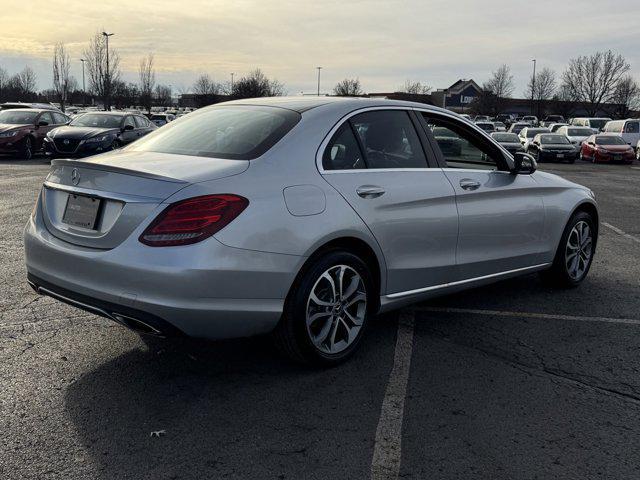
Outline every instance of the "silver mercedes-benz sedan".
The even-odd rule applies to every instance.
[[[586,278],[594,255],[598,230],[598,210],[591,190],[536,169],[535,160],[521,152],[511,155],[480,128],[454,113],[421,104],[376,99],[300,98],[238,100],[204,108],[171,123],[123,149],[83,160],[54,160],[24,234],[29,284],[38,292],[104,316],[140,332],[165,336],[179,334],[217,339],[271,333],[278,344],[293,360],[330,365],[347,358],[359,345],[371,316],[432,297],[532,272],[541,272],[543,280],[559,286],[576,286]]]

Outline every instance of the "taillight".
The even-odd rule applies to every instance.
[[[249,202],[246,198],[231,194],[217,194],[191,198],[170,205],[149,225],[139,238],[142,243],[151,246],[172,246],[193,244],[212,236],[232,221],[248,206]]]

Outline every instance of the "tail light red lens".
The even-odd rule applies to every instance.
[[[246,198],[231,194],[216,194],[196,197],[181,201],[168,206],[146,229],[138,239],[143,243],[150,246],[172,246],[193,244],[201,241],[215,234],[232,221],[248,206],[249,202]]]

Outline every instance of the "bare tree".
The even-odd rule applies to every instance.
[[[563,83],[573,100],[584,103],[589,116],[596,115],[601,105],[612,101],[618,85],[624,76],[629,71],[630,66],[622,55],[616,54],[610,50],[603,52],[597,52],[589,56],[581,56],[570,60],[569,66],[563,75]]]
[[[613,96],[613,102],[618,105],[617,117],[625,118],[629,117],[631,111],[640,109],[640,86],[631,75],[627,75],[619,81]]]
[[[547,100],[553,97],[555,93],[557,84],[556,79],[557,77],[554,71],[545,67],[536,76],[534,81],[533,75],[530,79],[524,92],[525,98],[532,98],[539,101]]]
[[[6,70],[2,67],[0,67],[0,102],[2,102],[6,100],[5,95],[9,81],[9,76]]]
[[[36,84],[37,84],[36,75],[32,68],[27,65],[22,71],[15,75],[15,84],[18,89],[18,93],[23,99],[27,99],[31,96],[35,94]]]
[[[220,93],[220,88],[219,84],[214,81],[209,75],[205,73],[200,75],[196,80],[192,88],[194,94],[199,95],[216,95]]]
[[[493,72],[491,78],[483,84],[483,89],[486,93],[485,97],[486,106],[496,115],[501,112],[504,98],[510,98],[515,89],[514,79],[509,66],[504,64],[495,71]]]
[[[65,112],[65,107],[70,89],[70,60],[69,55],[66,50],[64,44],[60,42],[55,45],[53,57],[53,88],[55,92],[62,111]]]
[[[89,45],[84,52],[89,79],[89,85],[91,93],[103,99],[105,109],[109,109],[110,105],[112,85],[116,84],[120,80],[119,53],[111,47],[109,51],[109,67],[107,72],[107,56],[106,43],[101,33],[97,32],[89,41]]]
[[[282,96],[285,92],[284,84],[275,79],[270,79],[259,69],[255,69],[247,75],[242,77],[233,84],[233,90],[231,94],[233,98],[251,98],[275,96]]]
[[[531,76],[524,92],[524,97],[530,99],[534,102],[536,114],[541,117],[541,111],[546,110],[547,101],[553,97],[556,91],[557,85],[556,79],[557,77],[554,71],[545,67],[535,77]]]
[[[335,85],[333,90],[333,94],[337,96],[356,96],[363,95],[364,91],[362,90],[361,85],[359,78],[350,79],[346,78],[339,82]]]
[[[165,85],[156,85],[154,94],[155,98],[155,103],[160,106],[171,106],[172,102],[172,92],[170,87]]]
[[[146,108],[148,113],[150,113],[151,109],[155,84],[154,55],[151,53],[141,59],[139,66],[139,81],[140,103]]]
[[[425,95],[431,93],[432,87],[418,81],[412,81],[407,79],[404,85],[401,89],[402,92],[415,95]]]

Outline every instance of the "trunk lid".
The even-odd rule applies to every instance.
[[[122,242],[169,197],[190,184],[240,174],[248,168],[250,162],[242,160],[229,160],[149,152],[132,152],[120,151],[101,155],[84,160],[53,160],[50,171],[44,183],[41,202],[44,222],[48,230],[55,236],[67,242],[86,247],[105,249],[114,248]],[[74,200],[74,196],[86,196],[97,200],[97,211],[92,213],[95,223],[94,228],[85,228],[63,221],[68,203]]]

